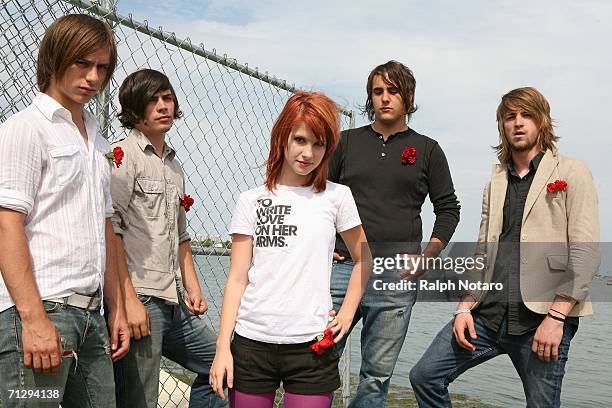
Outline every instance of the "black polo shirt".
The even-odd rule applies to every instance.
[[[429,195],[436,217],[432,235],[445,243],[449,242],[459,221],[460,206],[456,196],[447,160],[441,148],[435,140],[409,129],[389,136],[387,141],[369,125],[360,128],[343,131],[339,145],[330,163],[329,180],[351,187],[368,241],[373,244],[373,256],[393,256],[398,253],[418,253],[423,236],[420,212],[425,199]],[[346,258],[350,256],[342,239],[338,236],[336,242],[336,251]],[[410,163],[406,156],[411,156],[406,148],[415,148],[414,162]],[[402,161],[403,153],[406,160]]]
[[[521,335],[537,328],[546,316],[534,312],[525,306],[520,291],[520,237],[525,203],[530,188],[544,153],[542,152],[533,158],[530,164],[528,173],[521,178],[517,173],[511,160],[507,165],[508,184],[503,207],[503,223],[492,280],[503,284],[503,290],[488,292],[480,305],[474,310],[474,314],[480,315],[486,327],[494,331],[499,331],[505,317],[507,321],[507,334],[514,335]],[[577,323],[577,319],[568,318],[567,323]]]

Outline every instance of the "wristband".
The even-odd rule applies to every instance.
[[[553,311],[563,316],[563,317],[567,317],[567,315],[563,313],[551,308],[550,311]]]
[[[552,315],[549,311],[549,313],[547,313],[547,316],[552,318],[553,319],[557,321],[563,322],[566,320],[563,318],[561,318],[557,316]]]
[[[456,315],[467,313],[471,313],[471,309],[467,308],[462,308],[464,309],[459,309],[453,312],[453,316],[458,316]]]

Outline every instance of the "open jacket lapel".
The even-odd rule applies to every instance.
[[[525,204],[522,221],[522,225],[529,214],[539,195],[545,191],[551,175],[558,165],[558,159],[556,151],[547,150],[538,167],[534,178],[528,193]]]
[[[490,196],[489,235],[486,240],[495,242],[497,241],[501,232],[503,220],[503,209],[506,193],[508,181],[507,180],[507,173],[504,165],[493,165],[491,183],[490,187],[491,191]]]

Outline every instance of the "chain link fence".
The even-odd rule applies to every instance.
[[[88,13],[104,20],[113,28],[118,44],[119,62],[114,76],[107,90],[99,95],[88,108],[98,116],[103,134],[111,141],[127,136],[115,116],[119,109],[117,95],[119,86],[127,75],[138,69],[148,67],[162,71],[168,76],[176,91],[184,117],[176,122],[167,139],[182,163],[186,178],[186,192],[196,199],[188,217],[189,225],[200,281],[209,306],[206,317],[214,328],[218,329],[223,290],[229,266],[227,254],[228,226],[238,193],[263,183],[264,164],[269,148],[269,135],[273,123],[291,93],[297,90],[294,86],[226,56],[179,38],[173,34],[105,9],[98,4],[80,0],[0,0],[0,122],[29,105],[36,93],[36,59],[38,45],[46,28],[57,18],[68,13]],[[195,375],[164,359],[160,387],[160,407],[188,406],[188,387]],[[341,366],[344,402],[348,397],[348,365],[342,361]],[[342,108],[342,128],[354,127],[354,113]]]

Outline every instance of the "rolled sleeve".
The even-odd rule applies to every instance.
[[[191,240],[190,234],[188,233],[187,229],[187,225],[186,212],[182,206],[181,205],[179,209],[178,220],[178,221],[179,244],[185,241]]]
[[[135,178],[134,165],[130,160],[127,154],[121,166],[113,168],[111,177],[110,190],[111,202],[112,208],[111,217],[114,233],[123,235],[129,227],[130,221],[128,215],[128,209],[134,189]]]
[[[38,191],[41,180],[43,156],[43,150],[34,130],[28,123],[18,120],[9,120],[0,127],[0,167],[0,207],[10,209],[28,215],[32,209],[37,190]]]

